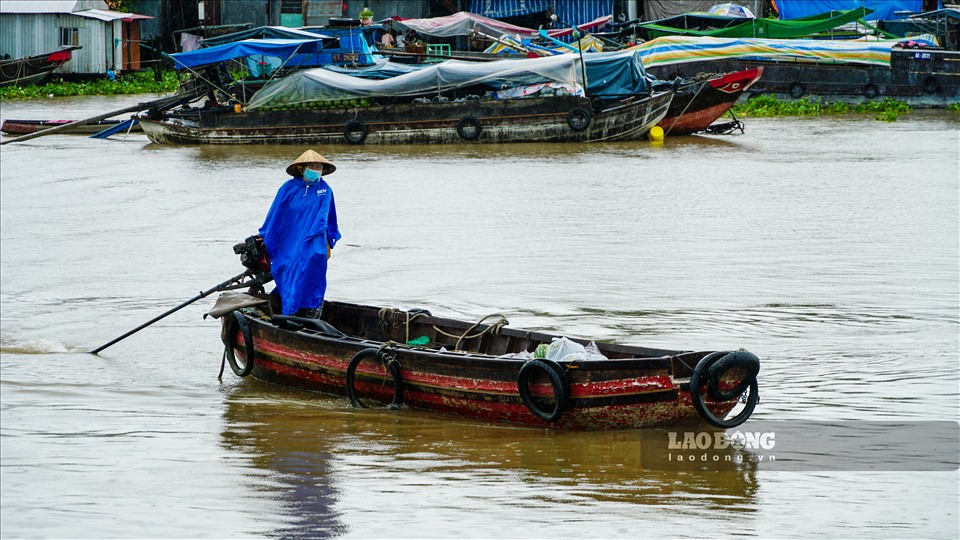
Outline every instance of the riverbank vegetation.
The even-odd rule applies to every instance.
[[[906,102],[895,100],[889,97],[876,101],[865,101],[857,105],[853,105],[841,102],[827,102],[820,99],[810,97],[799,100],[782,100],[770,95],[760,95],[733,107],[733,113],[740,116],[749,117],[796,116],[830,114],[846,114],[850,113],[873,114],[877,120],[886,121],[896,121],[899,114],[911,112],[911,108]]]
[[[105,78],[97,80],[84,82],[70,82],[57,79],[42,85],[33,85],[24,87],[8,86],[0,88],[0,99],[7,99],[93,95],[139,94],[154,93],[171,93],[177,90],[179,82],[175,71],[164,71],[159,83],[156,79],[153,71],[124,73],[112,81]]]

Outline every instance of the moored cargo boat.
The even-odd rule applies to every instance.
[[[303,70],[265,85],[245,104],[237,103],[224,107],[202,107],[156,112],[139,117],[147,136],[156,143],[207,144],[363,144],[433,144],[459,142],[513,143],[518,142],[588,142],[640,140],[666,114],[675,90],[651,91],[645,80],[638,54],[630,53],[608,59],[603,83],[585,90],[585,66],[573,55],[479,63],[450,61],[382,80],[365,79],[324,69]]]

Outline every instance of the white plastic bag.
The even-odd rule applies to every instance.
[[[596,344],[592,342],[586,347],[565,337],[554,338],[551,344],[547,347],[546,358],[554,361],[571,362],[590,360],[607,360],[607,357],[601,354]]]

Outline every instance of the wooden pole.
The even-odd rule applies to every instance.
[[[215,292],[230,290],[251,286],[253,282],[242,282],[243,278],[249,276],[250,272],[244,272],[209,289],[201,292],[192,298],[144,323],[116,338],[98,347],[89,353],[95,355],[114,344],[179,310]]]

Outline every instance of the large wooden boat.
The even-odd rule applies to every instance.
[[[762,66],[740,71],[688,79],[678,88],[666,116],[657,124],[668,134],[680,135],[694,133],[706,130],[722,115],[727,112],[748,89],[759,80],[763,72]]]
[[[638,54],[631,52],[582,62],[574,54],[532,59],[510,59],[479,63],[452,60],[383,79],[369,79],[321,68],[301,70],[264,85],[245,103],[234,102],[224,106],[201,106],[169,111],[155,111],[140,118],[145,134],[156,143],[209,144],[365,144],[437,144],[459,142],[515,143],[520,142],[584,142],[641,140],[666,114],[676,87],[652,92],[644,77]],[[605,75],[599,83],[585,86],[590,68]],[[177,61],[190,62],[186,52],[179,54]],[[206,55],[193,61],[210,62]],[[248,48],[256,44],[242,43]]]
[[[722,352],[670,350],[605,343],[595,344],[601,357],[574,353],[552,360],[549,345],[561,336],[507,328],[506,318],[484,319],[476,323],[436,317],[423,310],[405,311],[330,301],[324,303],[322,320],[273,315],[267,301],[242,293],[250,301],[237,304],[235,295],[225,302],[249,307],[221,309],[226,356],[235,374],[278,384],[349,397],[354,406],[363,406],[364,400],[486,420],[570,430],[609,430],[667,426],[687,421],[727,428],[741,424],[750,416],[759,398],[757,380],[759,359],[747,351]],[[589,341],[576,339],[569,341],[588,346]]]
[[[415,103],[338,109],[282,111],[251,111],[236,113],[230,109],[204,110],[168,114],[160,118],[140,117],[144,132],[154,143],[201,144],[433,144],[461,142],[511,143],[522,142],[587,142],[640,140],[666,115],[674,92],[666,91],[643,97],[632,97],[595,107],[596,103],[586,98],[571,96],[480,101]]]
[[[807,62],[789,59],[772,60],[733,59],[691,62],[685,64],[649,68],[650,72],[660,76],[679,75],[691,75],[697,72],[763,68],[763,78],[751,87],[750,94],[772,94],[782,98],[820,97],[832,101],[857,102],[867,99],[891,98],[903,101],[915,107],[945,107],[960,100],[960,51],[921,49],[894,49],[890,51],[890,66],[884,66]]]
[[[789,40],[731,39],[703,37],[663,37],[636,46],[642,56],[647,72],[658,78],[692,77],[700,73],[718,73],[763,68],[763,76],[749,88],[748,97],[759,94],[772,94],[781,98],[819,97],[829,101],[858,103],[866,99],[882,99],[887,97],[904,101],[915,107],[944,107],[960,100],[960,51],[940,49],[927,45],[929,41],[918,36],[913,44],[903,39],[872,41],[793,39]]]
[[[72,58],[72,51],[81,48],[80,46],[64,46],[56,51],[25,57],[0,61],[0,86],[14,85],[21,86],[36,84],[41,81],[63,64]]]

